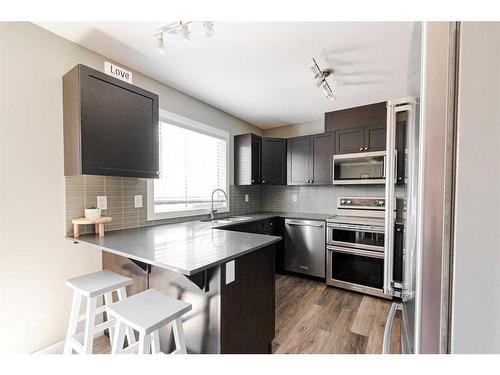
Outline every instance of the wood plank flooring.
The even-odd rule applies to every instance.
[[[359,354],[363,353],[374,354],[381,354],[385,323],[391,302],[386,300],[326,286],[324,282],[316,281],[289,275],[277,275],[276,284],[276,335],[273,344],[273,352],[277,354],[298,354],[303,353],[314,354]],[[398,315],[394,324],[391,345],[392,353],[400,353],[401,319]],[[96,338],[94,345],[94,353],[106,354],[110,352],[109,340],[104,336]]]
[[[374,354],[381,353],[385,324],[391,303],[390,301],[326,286],[323,282],[316,281],[288,275],[277,275],[276,305],[276,335],[273,345],[273,351],[278,354],[289,353],[313,353],[334,354],[365,353]],[[401,349],[400,344],[401,320],[398,315],[394,324],[391,345],[392,353],[400,353]]]

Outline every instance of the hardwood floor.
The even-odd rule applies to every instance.
[[[386,300],[326,286],[324,282],[317,281],[289,275],[277,275],[276,286],[276,335],[273,344],[273,352],[277,354],[293,353],[324,354],[380,354],[382,350],[382,345],[385,323],[391,302]],[[394,324],[391,345],[392,353],[400,353],[401,319],[398,315]],[[94,353],[106,354],[110,352],[109,340],[104,336],[96,338],[94,344]]]
[[[316,281],[288,275],[277,275],[276,306],[276,335],[273,345],[273,351],[278,354],[289,353],[347,354],[352,353],[365,353],[374,354],[381,353],[385,323],[391,305],[390,301],[326,286],[324,282]],[[394,353],[400,353],[400,339],[401,320],[398,316],[394,324],[391,344],[391,348]]]

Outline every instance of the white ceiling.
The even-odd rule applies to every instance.
[[[406,96],[410,42],[414,24],[410,22],[389,23],[375,22],[278,22],[269,23],[216,22],[214,36],[206,37],[199,22],[191,27],[191,42],[186,44],[176,35],[166,35],[166,51],[163,56],[158,53],[154,44],[153,35],[159,27],[171,23],[167,21],[161,23],[131,22],[73,22],[46,22],[39,25],[63,37],[130,67],[261,128],[269,128],[322,119],[324,112]],[[315,57],[321,67],[327,67],[334,70],[334,77],[328,79],[337,98],[334,102],[329,101],[315,85],[309,68],[312,64],[311,57]]]

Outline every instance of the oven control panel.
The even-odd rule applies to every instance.
[[[338,197],[337,208],[345,208],[366,209],[385,209],[385,198],[377,197]]]

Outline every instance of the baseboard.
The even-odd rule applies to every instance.
[[[62,354],[64,349],[65,340],[60,340],[62,341],[57,342],[42,349],[34,352],[31,354]],[[99,334],[94,337],[94,339],[103,335],[102,331]]]
[[[61,340],[61,341],[55,343],[42,349],[32,353],[33,354],[62,354],[64,348],[65,340]]]

